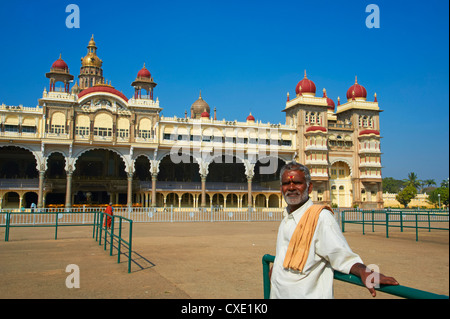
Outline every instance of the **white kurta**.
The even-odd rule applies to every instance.
[[[290,214],[285,211],[285,216],[280,224],[278,233],[276,249],[276,254],[271,277],[271,291],[270,298],[280,298],[284,299],[293,298],[310,298],[314,299],[329,298],[333,298],[333,269],[344,273],[349,274],[351,267],[356,263],[362,263],[361,258],[350,249],[346,240],[341,231],[339,226],[332,213],[328,210],[324,210],[320,213],[308,256],[306,263],[302,272],[295,271],[283,268],[283,263],[289,243],[298,223],[306,210],[313,204],[310,198],[305,204],[295,211]]]

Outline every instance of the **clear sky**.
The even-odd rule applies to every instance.
[[[420,179],[435,179],[438,184],[449,176],[449,6],[448,0],[408,1],[355,0],[351,1],[268,1],[264,0],[156,1],[103,1],[59,0],[55,1],[0,1],[0,33],[1,37],[0,64],[0,104],[35,106],[49,80],[44,76],[60,53],[77,79],[81,65],[80,60],[87,52],[86,47],[93,33],[98,49],[97,54],[103,61],[104,76],[117,89],[130,98],[134,94],[131,84],[144,62],[158,84],[154,94],[158,97],[165,116],[183,116],[202,90],[202,96],[212,109],[216,106],[218,119],[243,121],[250,112],[261,122],[285,123],[284,112],[287,91],[295,97],[295,86],[303,77],[304,69],[317,88],[317,95],[321,96],[323,87],[336,104],[338,95],[344,102],[347,89],[354,83],[355,75],[368,92],[368,100],[372,100],[376,91],[381,110],[381,121],[383,177],[406,178],[409,172],[415,172]],[[80,12],[80,28],[66,28],[66,18],[72,13],[65,10],[71,3],[78,5]],[[368,28],[366,6],[372,3],[378,5],[380,28]]]

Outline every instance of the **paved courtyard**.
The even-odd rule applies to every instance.
[[[0,298],[90,298],[151,298],[172,299],[176,298],[225,299],[263,299],[262,268],[261,258],[265,254],[275,254],[275,243],[279,222],[200,222],[196,223],[134,223],[132,273],[127,273],[126,257],[122,255],[122,262],[117,264],[117,251],[111,257],[92,237],[92,227],[61,227],[58,232],[58,240],[54,240],[54,228],[11,228],[9,243],[4,241],[4,228],[0,228]],[[403,285],[440,294],[449,295],[449,231],[419,232],[419,242],[415,242],[415,232],[390,232],[390,238],[386,238],[382,229],[362,236],[359,226],[346,226],[345,236],[353,250],[360,254],[365,264],[377,264],[383,274],[393,276]],[[335,281],[335,297],[339,299],[362,298],[372,299],[369,293],[363,288]],[[80,288],[67,288],[65,283],[69,273],[65,271],[68,264],[77,264],[80,271]],[[390,295],[378,293],[378,298],[397,298]]]

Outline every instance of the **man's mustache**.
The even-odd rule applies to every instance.
[[[285,192],[285,196],[294,195],[301,195],[301,192],[297,190],[293,190],[295,191],[287,191]]]

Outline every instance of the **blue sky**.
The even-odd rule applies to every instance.
[[[228,1],[99,1],[0,1],[0,31],[2,48],[0,52],[0,104],[35,106],[48,82],[45,74],[61,52],[73,75],[78,76],[81,58],[86,54],[86,47],[92,34],[95,38],[105,77],[117,89],[129,97],[133,95],[131,84],[144,62],[158,84],[155,91],[165,116],[183,116],[200,92],[212,109],[216,106],[218,119],[244,121],[249,112],[262,122],[283,123],[286,92],[295,95],[295,87],[306,69],[309,78],[315,82],[318,96],[325,87],[328,95],[336,101],[339,95],[344,102],[347,89],[354,83],[355,75],[368,92],[368,99],[372,101],[375,91],[381,110],[382,160],[384,177],[405,178],[409,172],[414,172],[422,179],[434,179],[439,183],[449,176],[449,5],[447,0],[413,1],[301,1],[232,0]],[[72,3],[77,4],[80,10],[80,28],[67,28],[65,22],[67,17],[66,6]],[[377,4],[380,11],[380,28],[366,28],[366,5]]]

